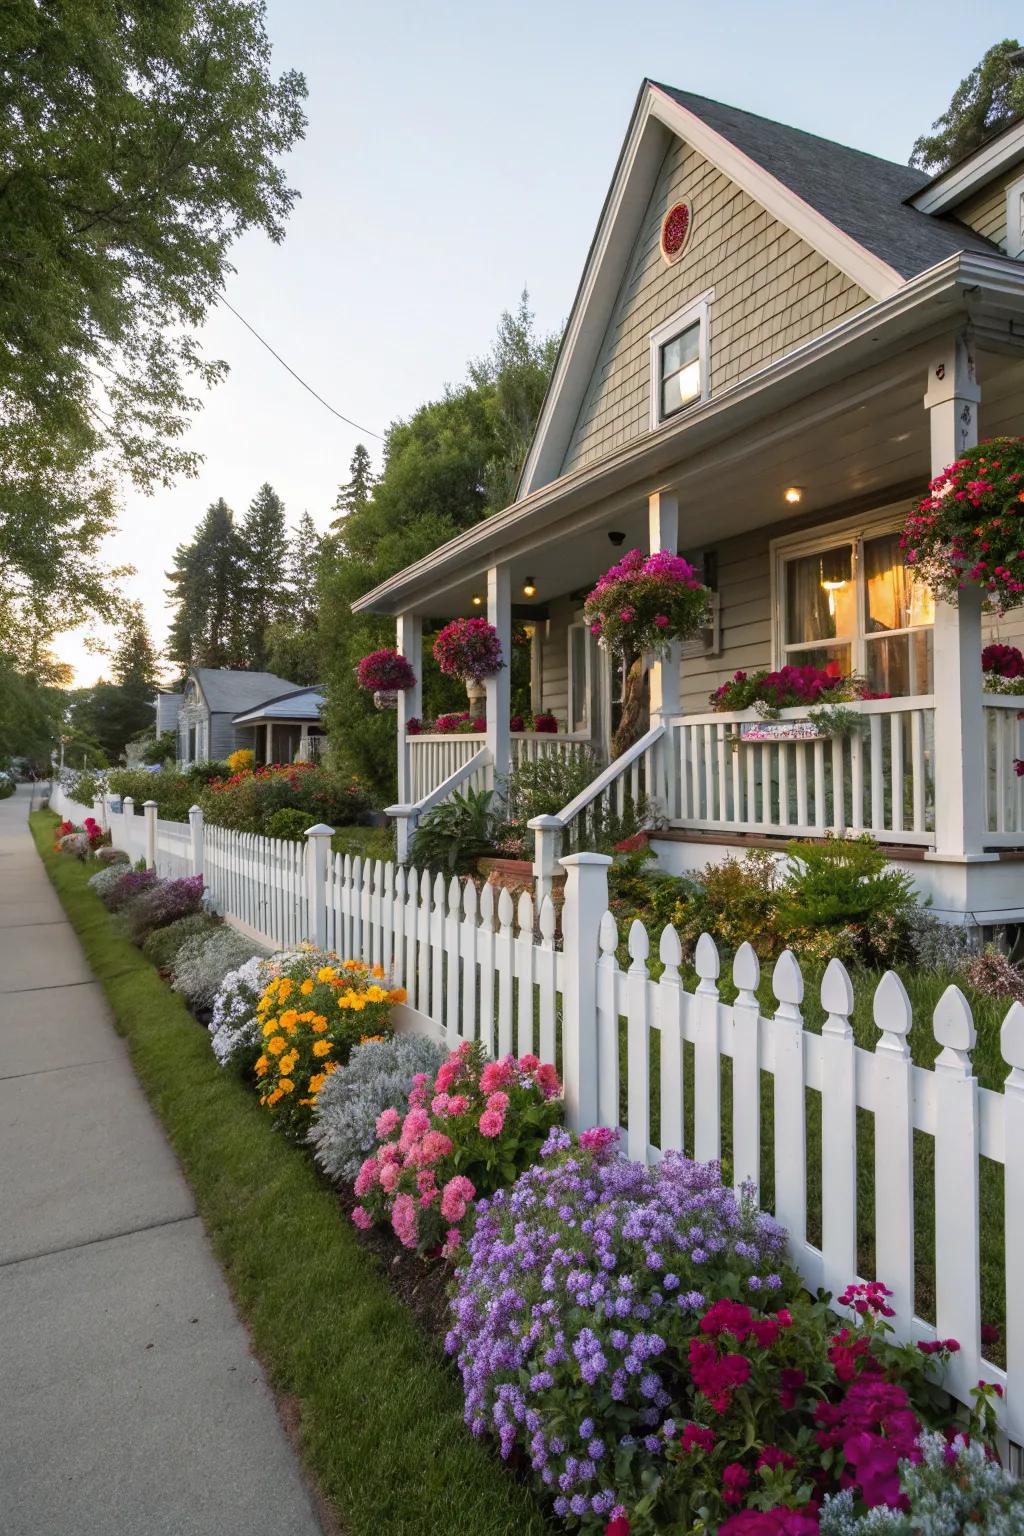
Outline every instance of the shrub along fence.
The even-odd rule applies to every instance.
[[[912,1063],[907,1038],[914,1021],[909,997],[896,973],[886,973],[874,994],[873,1015],[879,1034],[873,1051],[853,1043],[854,984],[838,959],[829,962],[820,987],[826,1019],[820,1035],[804,1027],[801,967],[787,950],[773,967],[773,1015],[761,1013],[759,960],[744,943],[731,964],[735,1001],[722,1001],[718,949],[707,934],[695,946],[696,989],[682,984],[680,940],[671,926],[655,937],[662,972],[649,976],[650,937],[640,921],[631,926],[626,971],[617,962],[618,930],[608,904],[607,857],[583,852],[562,860],[568,878],[559,937],[554,907],[487,886],[330,853],[331,828],[313,827],[302,845],[206,827],[196,807],[187,827],[158,821],[152,802],[140,817],[128,801],[116,812],[99,800],[91,812],[110,828],[114,843],[168,875],[203,873],[214,905],[273,945],[305,939],[384,967],[394,985],[406,988],[403,1025],[459,1040],[480,1038],[490,1053],[533,1052],[560,1064],[569,1126],[618,1125],[630,1157],[652,1161],[679,1147],[701,1160],[722,1158],[735,1183],[774,1184],[774,1213],[791,1233],[791,1257],[812,1290],[823,1285],[836,1294],[863,1268],[867,1227],[873,1274],[892,1289],[898,1335],[921,1342],[954,1336],[962,1346],[950,1365],[949,1388],[965,1402],[981,1376],[1002,1386],[1001,1421],[1012,1443],[1024,1444],[1024,1006],[1015,1002],[1001,1027],[1001,1051],[1009,1072],[1002,1092],[981,1088],[971,1066],[975,1030],[968,1002],[954,985],[945,991],[930,1022],[939,1051],[932,1070]],[[986,1221],[1001,1227],[1005,1293],[1005,1369],[984,1358],[981,1341],[982,1167],[988,1192]],[[934,1233],[915,1230],[915,1188],[924,1167],[933,1181]],[[934,1324],[917,1311],[915,1289],[925,1250],[933,1268]],[[75,821],[90,813],[54,789],[52,807]],[[874,1168],[867,1211],[863,1169]]]

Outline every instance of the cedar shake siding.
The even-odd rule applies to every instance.
[[[1006,248],[1007,224],[1006,191],[1011,182],[1020,178],[1021,170],[1020,165],[1000,181],[985,188],[955,210],[957,218],[990,240],[1002,250]]]
[[[871,302],[867,294],[688,146],[676,139],[668,153],[656,183],[563,465],[563,474],[591,462],[650,429],[649,381],[650,333],[709,287],[716,293],[710,309],[710,379],[712,396]],[[693,221],[689,244],[677,263],[667,267],[659,251],[660,227],[666,210],[677,200],[690,201]]]

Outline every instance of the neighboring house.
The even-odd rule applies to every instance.
[[[251,731],[235,724],[236,715],[255,708],[268,699],[297,691],[297,684],[271,673],[224,669],[197,668],[189,673],[183,688],[178,723],[178,759],[180,764],[222,760],[237,748],[252,747]]]
[[[157,692],[154,702],[155,714],[155,729],[157,736],[173,731],[177,734],[179,715],[183,698],[180,692],[162,689]]]
[[[618,555],[633,547],[680,552],[697,564],[717,596],[708,631],[649,666],[649,729],[634,749],[602,772],[587,795],[539,830],[536,868],[543,889],[560,846],[586,846],[592,810],[646,792],[667,823],[654,844],[664,866],[681,871],[744,846],[784,847],[787,836],[869,829],[944,914],[986,922],[1024,918],[1024,785],[1011,766],[1023,753],[1014,702],[981,692],[982,636],[1020,640],[1024,614],[983,622],[973,591],[956,607],[934,602],[904,568],[897,531],[904,513],[938,471],[978,437],[1024,431],[1024,122],[936,178],[715,102],[645,81],[593,240],[515,501],[370,592],[355,609],[396,616],[400,649],[418,667],[422,624],[486,610],[508,649],[512,616],[533,618],[533,704],[559,716],[561,738],[532,741],[509,734],[508,669],[488,683],[487,733],[476,737],[406,736],[404,719],[422,714],[419,689],[403,694],[399,708],[400,846],[423,808],[464,781],[500,778],[522,755],[588,742],[606,757],[621,692],[617,667],[581,623],[583,596]],[[757,740],[753,720],[709,713],[708,693],[738,670],[832,660],[893,698],[859,704],[865,730],[831,740],[797,719],[788,739]]]
[[[250,732],[249,744],[254,749],[257,763],[290,763],[296,761],[318,761],[325,738],[321,722],[324,696],[321,688],[314,686],[301,689],[292,689],[234,717],[235,727]]]

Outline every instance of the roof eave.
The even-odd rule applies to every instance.
[[[858,354],[874,351],[887,330],[901,337],[912,320],[911,334],[925,331],[947,315],[951,326],[958,323],[949,306],[959,290],[982,288],[1012,299],[1024,310],[1024,269],[1002,257],[958,252],[904,285],[889,297],[852,316],[694,410],[683,419],[653,431],[600,460],[557,479],[478,524],[371,590],[352,604],[353,611],[395,615],[432,592],[446,574],[479,572],[516,534],[522,536],[533,522],[543,525],[555,513],[571,512],[573,500],[593,500],[645,475],[663,473],[663,461],[679,462],[714,442],[820,387],[818,376],[843,353],[844,366]],[[745,419],[738,429],[734,418],[742,409]]]
[[[950,211],[1013,164],[1024,159],[1024,117],[973,153],[939,174],[904,201],[925,214],[937,215]]]

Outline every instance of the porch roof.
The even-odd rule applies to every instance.
[[[353,604],[354,612],[471,613],[470,602],[488,565],[509,562],[515,587],[526,576],[546,543],[559,568],[559,591],[564,592],[599,573],[615,557],[607,543],[607,529],[620,529],[634,544],[647,538],[646,496],[657,489],[675,488],[692,509],[680,522],[680,547],[699,548],[725,536],[778,520],[783,486],[806,481],[784,478],[790,465],[779,453],[787,437],[829,454],[820,429],[841,417],[861,439],[844,478],[833,475],[801,508],[809,513],[901,484],[908,489],[928,473],[927,420],[922,406],[927,362],[920,350],[930,338],[971,321],[981,345],[1022,354],[1011,323],[1024,316],[1024,269],[998,256],[961,251],[906,283],[892,294],[665,425],[523,497],[380,584]],[[880,444],[887,451],[875,474],[872,454]],[[866,430],[872,405],[877,414],[873,437]],[[540,586],[539,602],[553,594]]]
[[[309,688],[293,690],[265,701],[255,708],[235,715],[232,722],[237,725],[253,725],[270,722],[276,723],[289,722],[319,722],[324,701],[323,691],[317,685]]]

